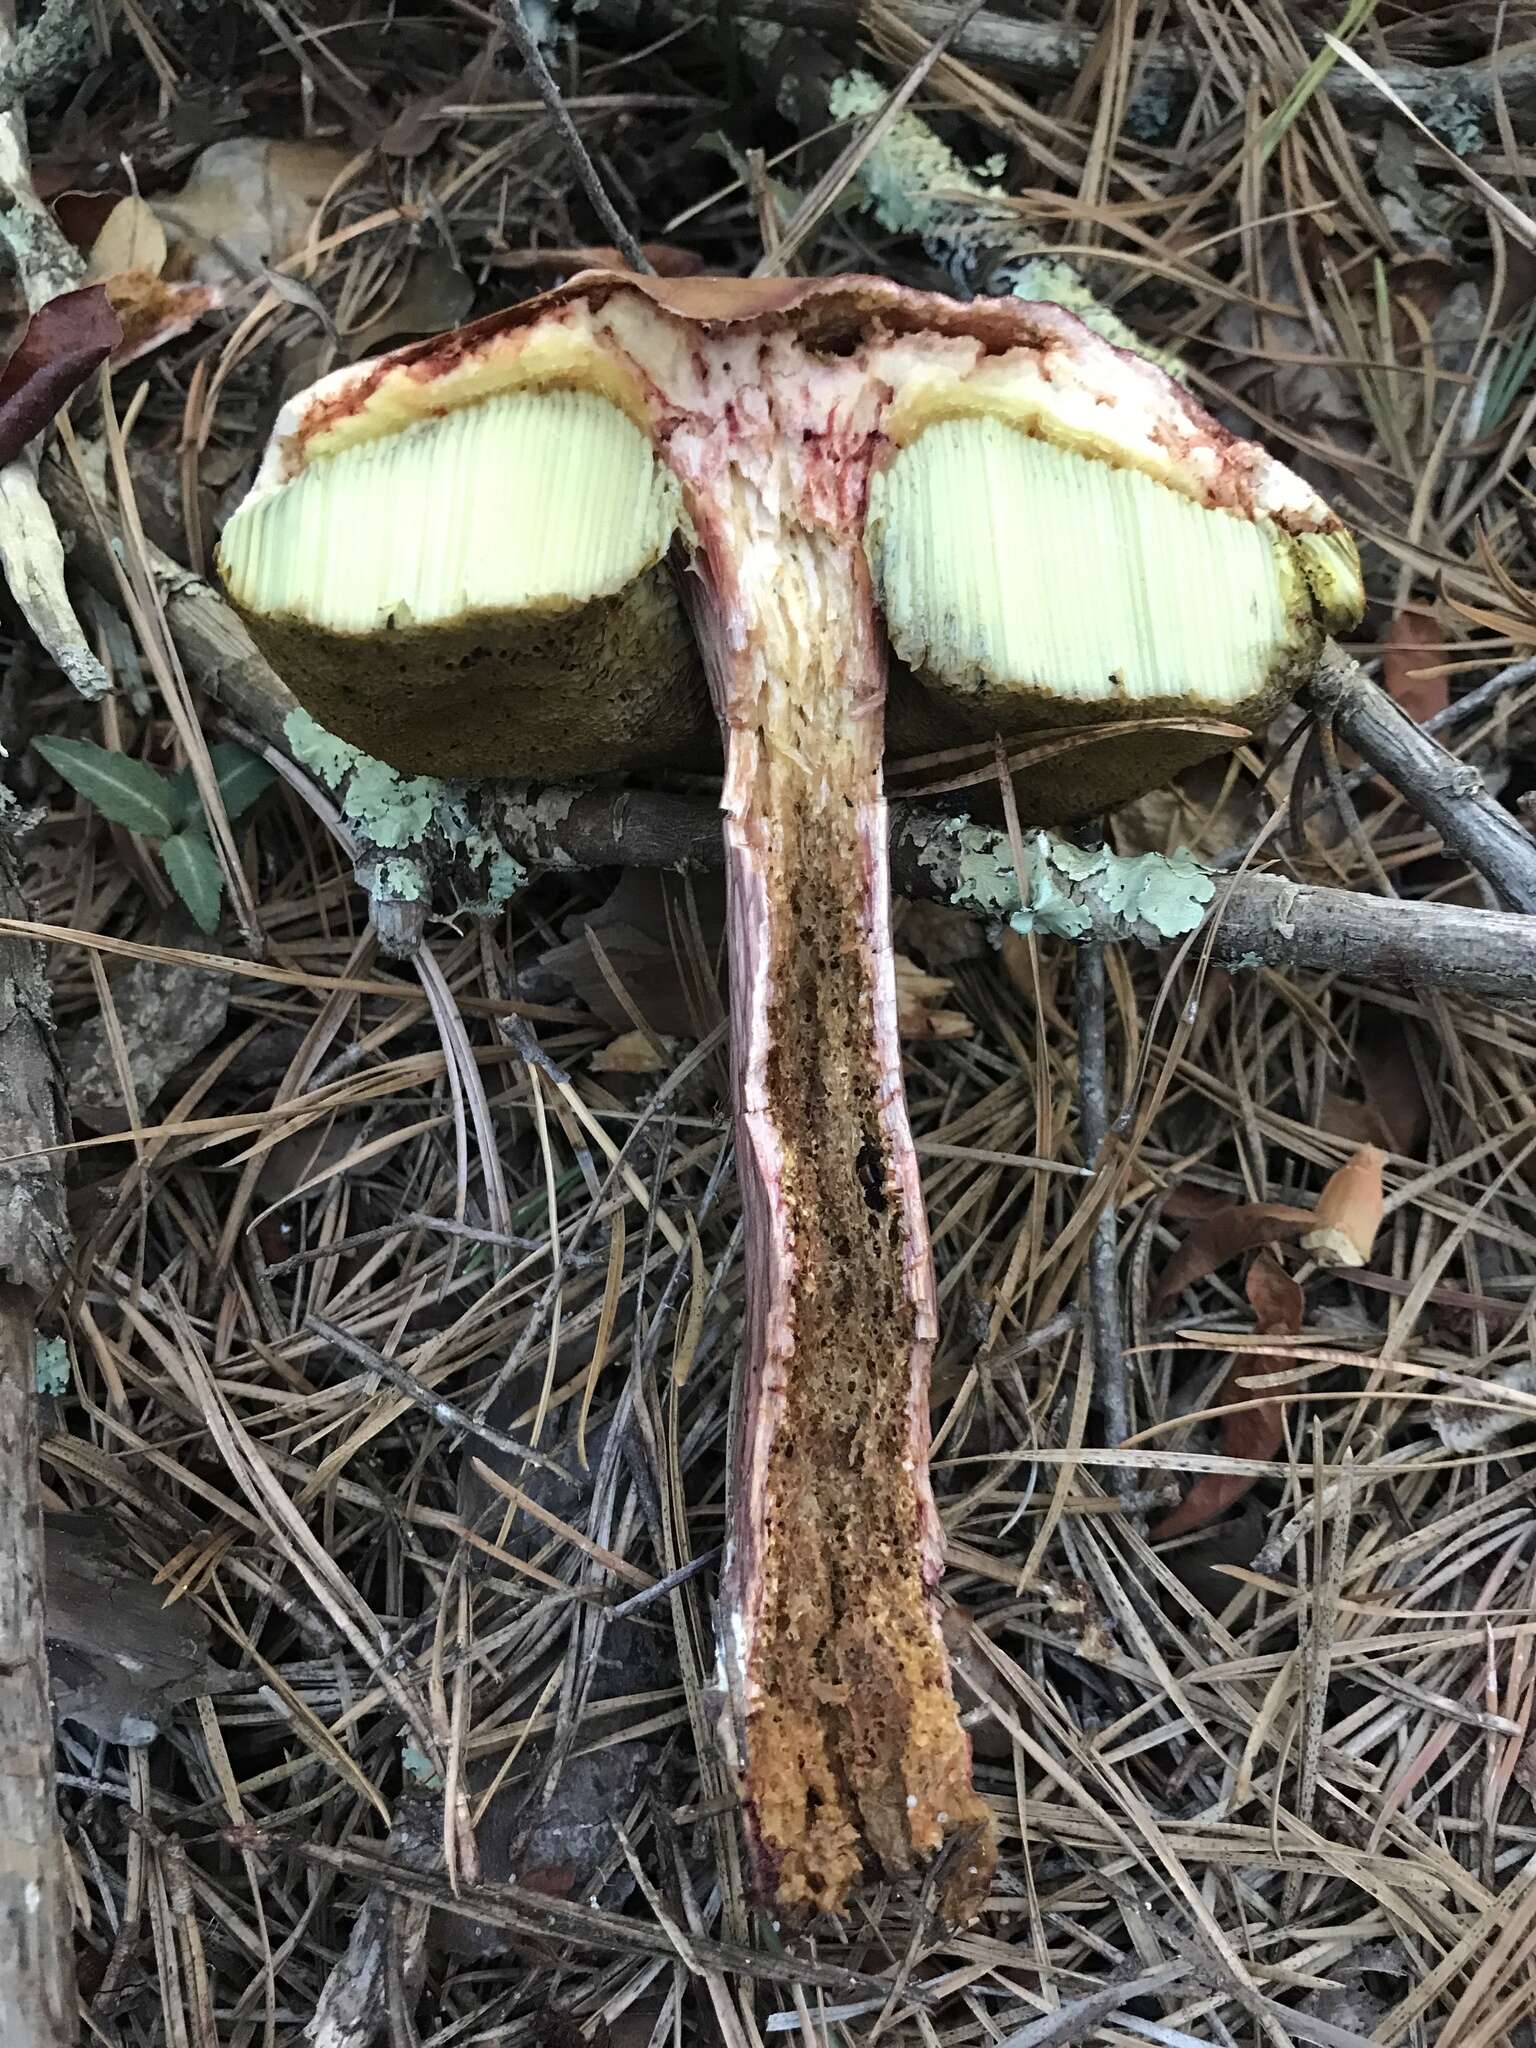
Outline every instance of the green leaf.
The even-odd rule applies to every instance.
[[[175,822],[169,781],[141,760],[86,741],[53,737],[33,740],[34,748],[69,784],[111,820],[137,833],[160,839],[174,830]]]
[[[219,742],[210,749],[210,757],[227,818],[232,825],[262,795],[275,779],[275,771],[258,755],[236,742]],[[170,781],[174,827],[204,824],[203,809],[191,768],[182,768]]]
[[[170,800],[174,826],[178,828],[202,820],[202,808],[191,768],[181,768],[170,778]]]
[[[191,827],[165,839],[160,848],[161,857],[173,886],[202,931],[210,935],[216,931],[219,923],[223,881],[222,872],[211,844],[200,828]]]
[[[270,787],[275,778],[275,770],[257,754],[236,742],[228,741],[215,744],[211,750],[211,758],[227,817],[232,824]]]

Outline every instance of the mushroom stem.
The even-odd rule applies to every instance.
[[[705,546],[693,607],[727,741],[724,798],[738,1153],[747,1225],[748,1290],[722,1633],[746,1811],[758,1860],[781,1907],[838,1910],[870,1850],[889,1874],[910,1871],[961,1830],[970,1834],[946,1884],[946,1910],[961,1916],[984,1891],[992,1860],[984,1806],[971,1789],[969,1743],[958,1722],[931,1593],[942,1569],[942,1537],[928,1479],[928,1376],[936,1329],[932,1259],[901,1078],[889,916],[886,807],[880,778],[886,665],[863,550],[852,535],[770,516],[769,499],[739,481],[728,540]]]

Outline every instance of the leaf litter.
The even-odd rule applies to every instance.
[[[0,708],[17,787],[46,810],[26,854],[63,1043],[95,1031],[101,1072],[132,1077],[136,1032],[121,970],[163,961],[221,986],[225,1016],[118,1133],[75,1132],[76,1263],[48,1327],[70,1327],[74,1370],[44,1417],[46,1507],[88,1522],[165,1604],[126,1601],[112,1668],[59,1738],[83,1994],[97,2034],[149,2044],[753,2040],[1424,2042],[1490,2048],[1531,2017],[1532,1655],[1536,1022],[1516,1010],[1329,975],[1111,959],[1108,1068],[1130,1440],[1106,1445],[1086,1375],[1087,1254],[1104,1188],[1078,1153],[1072,949],[1010,933],[1001,952],[919,915],[901,941],[966,1028],[909,1041],[906,1073],[940,1276],[935,1483],[950,1545],[945,1627],[1004,1852],[985,1914],[946,1936],[915,1893],[873,1892],[845,1924],[776,1928],[744,1896],[712,1678],[711,1607],[744,1272],[725,1106],[716,909],[702,886],[548,874],[485,926],[435,922],[417,964],[383,960],[321,796],[300,779],[227,803],[210,753],[192,776],[227,904],[217,953],[165,943],[170,881],[139,839],[63,786],[30,738],[104,748],[151,808],[192,765],[188,697],[131,519],[117,609],[155,692],[86,711],[17,640]],[[1157,12],[992,8],[996,49],[940,57],[915,104],[921,117],[1158,345],[1176,345],[1202,398],[1311,476],[1363,535],[1374,604],[1357,648],[1421,714],[1500,668],[1531,636],[1532,267],[1510,230],[1523,163],[1492,116],[1462,171],[1378,95],[1341,116],[1351,69],[1278,6]],[[587,259],[601,235],[541,108],[476,9],[331,22],[254,2],[164,36],[137,9],[112,19],[114,62],[30,110],[42,189],[110,197],[77,211],[108,275],[210,296],[113,385],[128,473],[200,564],[283,396],[401,323],[486,310]],[[624,212],[672,267],[747,272],[850,136],[772,91],[874,62],[894,89],[927,47],[899,6],[862,10],[875,55],[785,2],[788,29],[662,8],[646,39],[601,3],[552,52],[571,113]],[[1250,845],[1299,880],[1430,895],[1466,880],[1401,802],[1367,802],[1356,834],[1319,811],[1294,725],[1109,825],[1117,849]],[[799,261],[935,281],[896,181],[875,216],[834,193]],[[1520,682],[1454,741],[1516,800],[1536,786],[1536,689]],[[1010,34],[1038,26],[1089,37],[1093,64],[1078,85],[1005,62]],[[1438,30],[1400,9],[1365,30],[1378,73],[1439,62]],[[16,416],[23,444],[78,386],[68,339]],[[121,1689],[134,1629],[164,1684],[151,1706]],[[112,1713],[164,1727],[141,1751],[107,1739]],[[1366,1263],[1319,1263],[1300,1240],[1321,1226]],[[1477,16],[1452,54],[1486,67],[1496,27]],[[73,401],[80,435],[101,431],[89,388]]]

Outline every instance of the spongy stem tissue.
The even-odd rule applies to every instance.
[[[766,490],[737,473],[718,494],[723,551],[714,590],[701,607],[728,744],[725,796],[741,1172],[749,1224],[748,1343],[725,1598],[746,1812],[760,1863],[781,1908],[837,1910],[869,1861],[891,1874],[910,1870],[961,1834],[951,1910],[983,1892],[991,1857],[930,1596],[940,1563],[939,1531],[927,1479],[927,1375],[934,1334],[932,1277],[921,1197],[901,1086],[886,883],[886,822],[880,774],[883,667],[861,546],[803,516],[803,496]]]

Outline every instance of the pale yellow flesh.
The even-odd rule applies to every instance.
[[[1069,452],[995,418],[949,419],[924,431],[873,478],[866,540],[877,592],[896,653],[910,666],[959,686],[984,683],[1010,689],[1040,689],[1063,701],[1149,707],[1161,700],[1218,706],[1243,701],[1263,685],[1292,635],[1290,544],[1273,526],[1200,506],[1138,472]]]
[[[678,521],[678,488],[643,434],[613,403],[593,392],[559,390],[509,393],[312,462],[295,480],[242,506],[224,530],[220,563],[233,596],[250,611],[296,617],[332,630],[360,632],[452,621],[473,613],[551,609],[619,592],[665,552]]]

